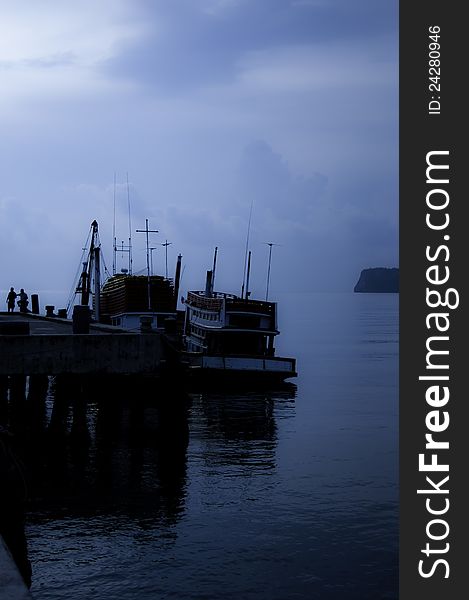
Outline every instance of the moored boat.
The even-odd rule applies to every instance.
[[[182,359],[185,363],[190,375],[197,377],[223,378],[232,377],[255,380],[281,381],[297,376],[295,359],[275,355],[274,341],[279,332],[277,324],[277,306],[275,302],[250,299],[248,292],[245,297],[212,291],[212,271],[208,271],[205,291],[189,291],[185,300],[185,318]]]
[[[109,275],[105,269],[108,276],[102,285],[102,270],[103,262],[97,222],[93,221],[83,256],[87,257],[82,263],[83,267],[76,286],[71,294],[66,313],[71,312],[73,302],[76,296],[80,295],[80,305],[87,308],[91,304],[92,317],[97,322],[113,325],[128,331],[151,330],[163,330],[167,325],[167,319],[175,320],[177,316],[177,302],[181,269],[181,255],[178,256],[174,280],[160,275],[155,275],[150,271],[148,255],[149,249],[147,242],[147,275],[133,275],[130,269],[122,269],[120,273],[116,273],[115,256],[113,262],[113,274]],[[124,251],[131,252],[130,243]],[[129,257],[129,268],[133,262]],[[114,243],[114,256],[117,249]]]
[[[162,329],[167,318],[176,318],[176,311],[177,291],[171,279],[167,279],[162,276],[153,275],[149,278],[140,275],[116,274],[108,279],[101,288],[100,297],[100,320],[127,330],[139,330],[141,326],[141,318],[146,316],[148,325],[154,329]]]

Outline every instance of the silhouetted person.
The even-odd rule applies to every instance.
[[[13,287],[11,287],[6,300],[8,308],[8,312],[14,312],[15,304],[15,302],[17,295]]]
[[[19,294],[18,293],[19,298],[18,305],[20,309],[20,312],[28,312],[28,311],[27,307],[29,303],[28,296],[22,287]]]

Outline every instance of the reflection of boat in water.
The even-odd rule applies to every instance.
[[[295,414],[295,404],[296,386],[290,383],[289,389],[257,391],[203,391],[199,393],[191,393],[191,423],[200,442],[193,451],[199,453],[200,459],[209,467],[211,475],[218,469],[222,477],[226,472],[243,478],[268,473],[276,468],[276,449],[278,441],[277,419],[291,419]]]
[[[294,358],[281,357],[275,356],[274,339],[279,333],[277,322],[277,306],[275,302],[255,300],[251,299],[248,292],[242,297],[213,291],[213,271],[208,271],[205,291],[189,291],[185,302],[186,310],[183,344],[183,359],[186,363],[190,374],[197,377],[201,376],[250,379],[260,381],[282,381],[288,378],[296,377],[296,362]]]

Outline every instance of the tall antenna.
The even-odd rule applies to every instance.
[[[211,281],[212,287],[212,293],[214,290],[214,286],[216,267],[217,255],[218,251],[218,247],[215,247],[213,263],[212,274],[212,283]]]
[[[248,256],[247,276],[246,277],[246,285],[245,296],[246,300],[248,300],[250,295],[249,288],[250,271],[251,265],[251,251],[249,251]]]
[[[114,276],[116,273],[116,254],[117,250],[116,245],[116,172],[114,172],[114,178],[113,201],[113,268],[112,266]]]
[[[266,302],[268,300],[268,296],[270,280],[271,265],[272,247],[274,246],[278,246],[281,244],[277,244],[269,242],[265,242],[263,243],[269,246],[268,271],[267,272],[266,295],[265,298]]]
[[[146,248],[147,270],[147,288],[148,308],[149,312],[151,309],[151,294],[150,271],[150,254],[149,237],[149,233],[158,233],[158,230],[149,230],[149,222],[148,218],[145,220],[146,226],[144,230],[136,230],[136,232],[141,232],[146,233]]]
[[[130,199],[129,184],[128,171],[126,175],[127,179],[127,188],[128,210],[129,233],[129,274],[132,275],[132,265],[133,261],[132,256],[132,239],[131,216],[131,210]]]
[[[168,246],[172,244],[172,243],[165,240],[165,243],[160,244],[165,247],[165,274],[166,280],[168,277]]]
[[[249,218],[248,223],[246,241],[244,261],[243,281],[242,285],[241,298],[245,297],[244,296],[245,283],[246,275],[247,264],[248,250],[250,231],[253,206],[253,201],[252,199],[251,204]]]

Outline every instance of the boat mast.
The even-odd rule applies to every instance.
[[[117,251],[116,240],[116,174],[114,171],[114,178],[113,201],[113,277],[116,273],[116,255]]]
[[[272,248],[273,246],[277,246],[280,244],[268,243],[264,242],[265,244],[269,246],[268,270],[267,272],[266,293],[265,300],[267,301],[268,300],[268,296],[270,280],[271,264]]]
[[[151,247],[149,248],[150,254],[150,270],[152,276],[154,274],[153,263],[153,251],[157,250],[157,247]]]
[[[128,171],[126,175],[127,177],[127,189],[128,211],[129,233],[129,274],[132,275],[132,266],[133,262],[132,255],[132,238],[131,215],[131,208],[130,199],[129,184]]]
[[[133,259],[132,255],[131,212],[130,193],[128,175],[127,176],[127,191],[128,213],[129,235],[128,244],[125,244],[123,240],[117,245],[116,228],[116,212],[117,190],[117,180],[116,173],[114,173],[113,212],[113,268],[112,266],[113,276],[116,275],[118,266],[118,253],[122,254],[120,259],[124,259],[124,253],[128,253],[128,268],[124,269],[121,269],[121,273],[132,274]]]
[[[218,247],[215,247],[213,263],[212,273],[211,290],[213,294],[214,289],[215,273],[216,269],[216,265],[217,257]]]
[[[250,268],[251,266],[251,251],[249,251],[248,258],[247,274],[246,279],[245,300],[249,299],[250,292],[249,291]]]
[[[144,230],[136,230],[136,232],[142,232],[146,234],[146,250],[147,272],[147,292],[148,306],[148,310],[151,311],[151,291],[150,268],[150,254],[149,237],[149,233],[158,233],[158,230],[149,230],[149,221],[147,217],[145,221],[146,225]]]
[[[100,279],[100,247],[96,246],[94,249],[94,307],[95,319],[98,323],[100,319],[100,290],[101,286]]]
[[[246,268],[247,268],[246,264],[248,252],[248,249],[250,233],[251,222],[253,207],[253,201],[252,199],[251,204],[249,218],[248,223],[246,240],[245,251],[244,262],[243,281],[242,285],[241,298],[245,297],[244,296],[245,283],[246,273]]]
[[[174,287],[175,309],[176,310],[177,310],[178,298],[179,290],[181,275],[181,266],[182,256],[183,255],[179,254],[177,260],[175,276]]]
[[[172,244],[172,243],[165,240],[165,243],[160,244],[165,247],[165,274],[166,280],[168,277],[168,246]]]
[[[83,269],[76,292],[81,292],[81,305],[89,305],[89,301],[91,290],[91,277],[97,253],[94,250],[98,250],[99,253],[98,228],[98,224],[96,220],[94,220],[91,225],[91,235],[90,248],[87,261],[83,263]],[[99,265],[99,258],[98,260],[98,267]],[[94,271],[95,275],[96,271]]]

